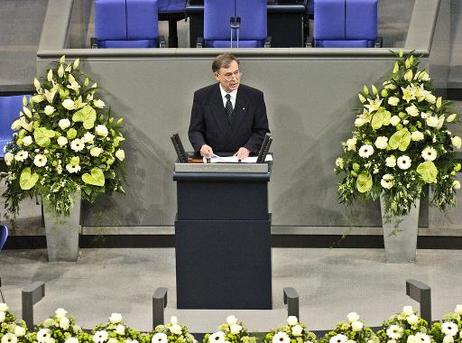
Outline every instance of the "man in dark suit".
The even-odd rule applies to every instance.
[[[231,54],[223,54],[216,57],[212,65],[212,70],[218,83],[200,89],[194,93],[189,130],[189,138],[195,152],[205,157],[213,156],[214,151],[218,153],[232,153],[240,160],[258,152],[261,146],[265,134],[269,132],[268,122],[263,93],[255,88],[240,84],[241,74],[239,68],[239,60]]]

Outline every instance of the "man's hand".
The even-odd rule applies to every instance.
[[[237,160],[242,160],[248,157],[250,153],[251,152],[247,149],[248,148],[242,147],[233,155],[235,156],[239,159]]]
[[[200,153],[202,157],[211,158],[213,154],[213,151],[211,147],[205,144],[203,145],[202,145],[200,149]]]

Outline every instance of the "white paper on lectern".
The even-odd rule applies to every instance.
[[[214,154],[210,160],[211,163],[238,163],[239,161],[236,156],[234,156],[222,157]],[[257,159],[256,155],[255,157],[248,157],[240,161],[243,163],[256,163]],[[271,161],[273,160],[272,155],[268,154],[265,159],[266,162]]]

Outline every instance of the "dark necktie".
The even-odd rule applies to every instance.
[[[233,107],[230,99],[231,97],[231,95],[230,94],[226,94],[225,96],[227,100],[226,102],[225,109],[229,119],[231,119],[231,118],[233,111]]]

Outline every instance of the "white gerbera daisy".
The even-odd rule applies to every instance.
[[[66,165],[66,169],[69,173],[73,174],[71,173],[78,173],[81,169],[80,165],[76,165],[68,164]]]
[[[429,335],[420,332],[415,335],[416,342],[417,341],[419,343],[431,343],[431,339],[430,339]]]
[[[33,164],[34,163],[37,167],[42,167],[46,165],[47,161],[47,157],[46,156],[41,154],[37,154],[34,158]]]
[[[422,158],[426,161],[434,161],[437,157],[437,150],[432,147],[427,147],[425,148],[424,148],[421,154]]]
[[[388,327],[386,331],[387,336],[394,340],[396,340],[402,337],[404,331],[402,327],[398,325],[394,324]]]
[[[225,341],[225,336],[224,332],[220,331],[217,331],[209,336],[209,342],[212,343],[224,343]],[[289,343],[288,341],[287,343]]]
[[[368,158],[369,157],[374,153],[374,149],[371,145],[367,144],[365,144],[361,146],[358,152],[359,156],[364,158]]]
[[[348,338],[345,335],[341,334],[337,334],[337,335],[330,338],[329,343],[346,343],[348,342]]]
[[[77,139],[72,140],[70,145],[71,149],[77,152],[82,151],[85,147],[85,146],[84,142],[80,139],[77,138]]]
[[[272,339],[272,343],[290,343],[290,338],[285,332],[279,331],[274,335]]]
[[[164,333],[158,333],[154,334],[151,340],[151,343],[168,343],[168,338],[166,334]]]
[[[37,336],[37,340],[39,343],[43,343],[47,341],[47,339],[51,338],[51,331],[48,329],[42,329],[38,331]]]
[[[411,161],[410,157],[406,155],[401,155],[397,160],[397,164],[400,169],[405,170],[409,169],[411,165]]]
[[[28,152],[23,150],[19,151],[15,156],[15,160],[19,162],[21,162],[25,161],[28,157]]]
[[[394,179],[393,175],[389,174],[386,174],[382,176],[381,182],[381,186],[386,189],[391,189],[394,185]]]
[[[455,336],[458,332],[458,328],[457,324],[451,321],[447,322],[442,323],[441,328],[442,331],[445,335],[450,336]]]
[[[1,340],[1,343],[17,343],[17,338],[14,334],[10,333],[5,333],[7,334],[4,334]]]
[[[108,335],[107,331],[103,330],[99,331],[97,331],[93,336],[93,341],[96,343],[103,343],[108,339]]]

